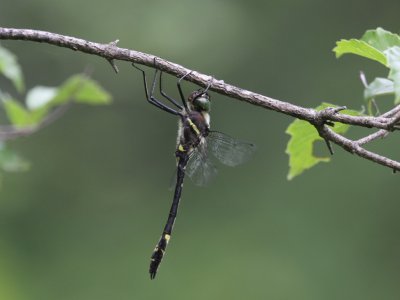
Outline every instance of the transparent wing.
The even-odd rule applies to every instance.
[[[211,131],[207,137],[207,142],[209,150],[216,158],[224,164],[233,167],[246,162],[255,153],[256,147],[254,144],[243,141],[238,140],[231,137],[223,133],[216,131]]]
[[[205,140],[201,143],[198,146],[192,153],[186,168],[186,173],[196,185],[202,186],[206,186],[214,179],[218,172],[217,169],[212,162],[210,158],[210,152],[220,161],[224,164],[233,167],[243,163],[250,159],[257,147],[251,143],[235,139],[223,133],[215,131],[211,131]]]
[[[216,168],[210,159],[207,152],[207,147],[206,143],[202,143],[192,153],[186,168],[186,173],[196,185],[201,186],[206,186],[214,179],[218,172]]]

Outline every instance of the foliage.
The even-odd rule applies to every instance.
[[[0,176],[2,172],[17,172],[29,170],[29,163],[8,147],[6,147],[5,141],[10,137],[5,133],[13,130],[17,133],[26,130],[33,133],[47,120],[53,117],[57,108],[73,102],[92,105],[102,105],[111,103],[111,95],[107,92],[95,81],[84,74],[78,74],[70,77],[58,87],[36,86],[29,90],[26,94],[24,104],[17,100],[9,94],[0,89],[0,100],[8,121],[7,125],[0,125]],[[25,89],[22,71],[15,56],[8,50],[0,46],[0,74],[10,80],[19,94],[23,93]]]
[[[381,28],[377,28],[376,30],[368,30],[360,40],[342,40],[337,42],[337,46],[333,49],[337,57],[350,53],[359,55],[379,62],[389,69],[389,73],[387,78],[377,78],[367,86],[364,93],[364,97],[368,100],[383,94],[395,94],[395,104],[400,103],[400,36],[392,33]]]
[[[387,78],[382,78],[378,77],[364,87],[364,99],[367,101],[368,113],[372,115],[371,103],[378,97],[384,95],[394,95],[394,104],[400,104],[400,36],[380,28],[373,30],[369,30],[359,39],[341,40],[336,43],[336,47],[333,50],[338,58],[345,54],[355,54],[376,61],[380,63],[389,69]],[[322,140],[313,126],[305,121],[297,120],[291,123],[286,132],[291,136],[287,146],[286,152],[289,156],[289,170],[288,179],[291,179],[320,162],[326,162],[330,161],[330,157],[317,157],[314,153],[314,146],[316,141]],[[343,134],[349,129],[349,125],[335,123],[334,130],[339,133]],[[352,115],[357,115],[361,113],[353,110],[346,110],[341,113]],[[328,106],[335,107],[334,105],[324,103],[315,109],[324,109]]]
[[[330,156],[323,156],[325,157],[317,156],[314,152],[314,146],[315,142],[323,140],[313,126],[309,122],[298,119],[290,124],[286,131],[286,133],[292,136],[287,145],[286,152],[289,156],[289,162],[290,170],[287,178],[290,180],[299,175],[305,170],[310,168],[320,162],[330,162]],[[349,129],[349,125],[341,123],[335,123],[333,130],[338,133],[343,134]],[[336,107],[335,105],[327,103],[323,103],[315,109],[319,111],[329,107]],[[350,115],[359,115],[359,111],[349,110],[343,110],[342,113]]]
[[[24,82],[21,69],[14,54],[11,53],[11,52],[4,48],[0,46],[0,74],[1,74],[7,78],[12,81],[12,82],[16,88],[20,93],[24,91]]]

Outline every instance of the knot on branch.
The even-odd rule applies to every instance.
[[[320,111],[317,111],[314,118],[313,122],[312,122],[314,126],[319,127],[326,125],[332,126],[333,128],[334,124],[331,120],[333,115],[334,115],[343,110],[347,109],[347,107],[346,106],[342,106],[340,107],[328,107]]]
[[[117,50],[117,44],[119,41],[119,39],[112,41],[105,46],[106,50],[109,51],[116,47]],[[108,61],[115,72],[116,73],[118,74],[119,72],[119,70],[116,64],[115,63],[114,59],[105,57],[107,58],[105,59]]]
[[[317,111],[315,115],[314,119],[311,123],[315,126],[319,134],[324,140],[329,151],[332,156],[334,153],[333,149],[328,136],[327,131],[326,125],[333,127],[335,125],[334,124],[331,120],[332,116],[345,109],[346,109],[346,106],[343,106],[339,107],[328,107],[320,111]]]
[[[387,130],[391,132],[395,131],[400,129],[400,123],[399,125],[400,117],[400,112],[398,112],[391,118],[387,124]]]

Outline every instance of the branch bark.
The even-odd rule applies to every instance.
[[[181,77],[191,71],[191,73],[184,79],[205,88],[213,77],[212,83],[209,89],[215,92],[229,97],[284,114],[309,122],[316,127],[319,133],[328,143],[333,142],[349,152],[400,172],[400,163],[364,149],[362,145],[375,139],[386,135],[395,129],[400,117],[396,114],[400,111],[400,105],[388,112],[376,117],[368,116],[352,116],[338,113],[337,109],[327,109],[323,111],[317,111],[311,108],[306,108],[249,91],[226,83],[211,76],[188,69],[180,65],[150,54],[124,48],[117,47],[118,40],[105,44],[97,43],[73,37],[43,31],[27,29],[4,28],[0,27],[0,40],[21,40],[45,43],[102,57],[108,61],[116,72],[119,72],[114,61],[119,60],[132,62],[161,70],[177,77]],[[381,129],[377,132],[357,141],[350,140],[336,133],[328,127],[333,121],[356,126]],[[158,61],[154,66],[154,59]]]

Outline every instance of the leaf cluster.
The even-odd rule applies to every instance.
[[[369,30],[359,39],[341,40],[336,43],[336,47],[333,50],[338,58],[345,54],[355,54],[380,63],[389,69],[387,78],[377,77],[369,84],[365,82],[364,95],[364,99],[367,104],[367,111],[369,115],[373,114],[373,105],[375,102],[375,98],[385,95],[394,95],[394,105],[400,104],[400,36],[380,28],[373,30]],[[289,168],[288,179],[291,179],[307,170],[320,162],[330,162],[330,156],[322,157],[315,155],[315,144],[322,139],[312,124],[302,120],[295,120],[289,126],[285,132],[291,136],[287,145],[286,152],[289,156]],[[333,122],[333,130],[337,133],[344,134],[351,126],[335,122]],[[349,115],[362,115],[362,112],[351,110],[344,110],[340,112]],[[315,109],[320,110],[329,107],[336,107],[335,105],[323,103]]]
[[[111,95],[106,91],[95,81],[85,74],[80,74],[74,75],[67,79],[57,87],[41,86],[36,86],[30,89],[25,93],[25,84],[22,69],[17,60],[16,56],[8,50],[0,45],[0,75],[11,81],[19,97],[25,94],[24,101],[20,101],[0,88],[0,107],[4,110],[4,114],[7,119],[1,120],[0,131],[0,177],[2,172],[17,172],[29,170],[29,162],[15,152],[6,145],[6,141],[17,136],[30,134],[41,128],[47,123],[59,117],[59,109],[73,103],[96,105],[103,105],[111,103]]]

